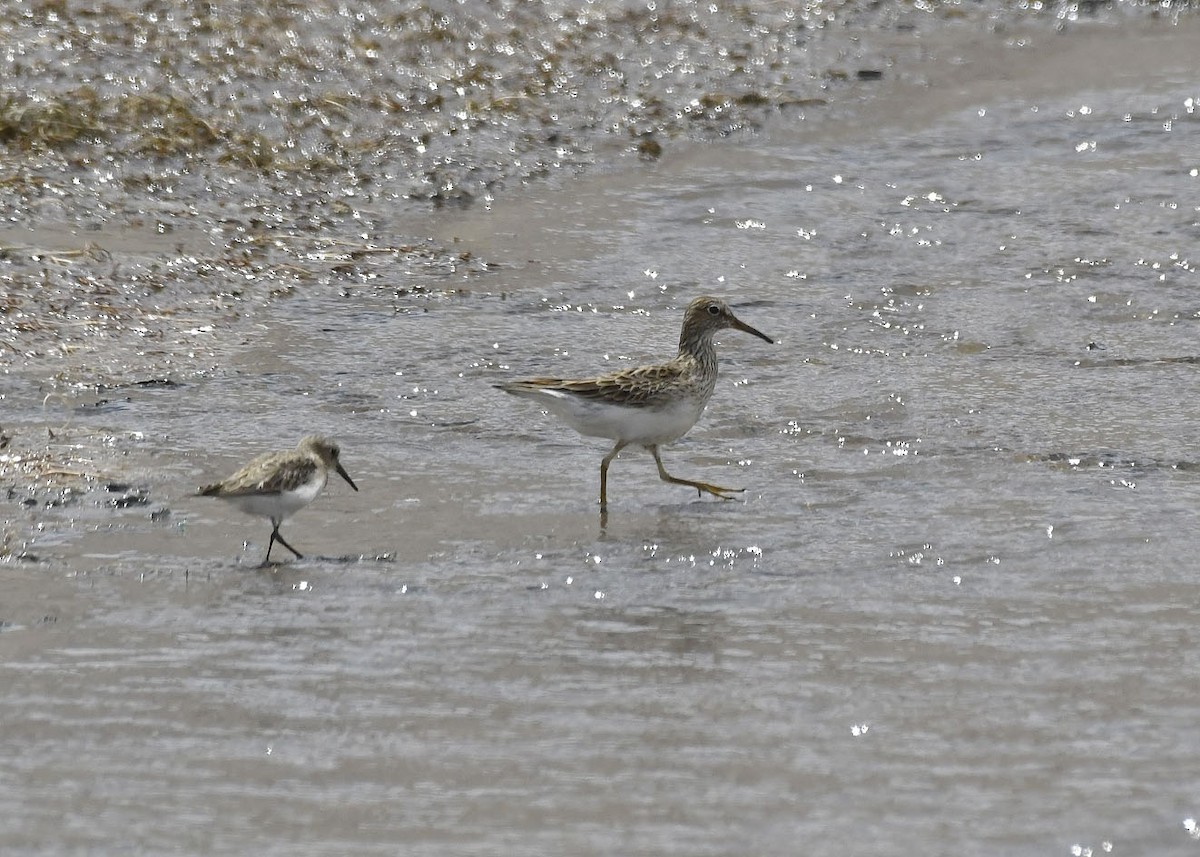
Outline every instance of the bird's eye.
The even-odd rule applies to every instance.
[[[707,307],[709,314],[716,316],[720,314],[721,310],[719,306],[715,304],[712,304]]]

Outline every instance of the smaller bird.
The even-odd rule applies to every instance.
[[[274,543],[278,542],[294,554],[297,559],[304,559],[302,555],[283,538],[279,531],[282,522],[314,500],[326,484],[330,470],[334,470],[357,492],[357,487],[340,462],[340,446],[331,439],[317,435],[304,437],[294,450],[269,453],[257,457],[226,479],[200,488],[197,496],[210,496],[230,501],[245,513],[271,519],[272,528],[268,550],[261,566],[267,566]]]
[[[600,471],[600,508],[607,509],[607,474],[609,465],[626,446],[637,443],[652,453],[662,481],[693,487],[723,499],[743,491],[669,475],[660,459],[659,446],[682,437],[697,422],[714,390],[719,372],[714,337],[719,331],[732,328],[774,343],[770,337],[738,319],[722,299],[704,295],[691,301],[685,311],[677,356],[665,363],[632,368],[584,379],[534,378],[500,384],[497,388],[514,395],[532,399],[583,435],[612,439],[616,444],[602,460]]]

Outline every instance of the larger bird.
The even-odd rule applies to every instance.
[[[244,512],[256,516],[270,518],[272,529],[267,553],[262,565],[267,566],[274,543],[278,542],[300,559],[304,557],[284,539],[279,531],[282,522],[313,501],[326,484],[329,472],[334,470],[357,492],[357,487],[340,462],[340,448],[334,440],[312,434],[302,439],[295,450],[263,454],[226,479],[200,488],[197,495],[215,497],[230,501]]]
[[[535,378],[504,383],[497,387],[511,394],[532,399],[583,435],[608,438],[616,442],[600,464],[600,507],[607,508],[607,476],[609,465],[627,445],[641,445],[652,453],[662,481],[689,486],[724,499],[745,489],[725,488],[705,482],[679,478],[666,472],[658,447],[682,437],[697,422],[715,388],[718,372],[717,356],[713,338],[721,330],[732,328],[774,343],[770,337],[738,319],[723,300],[705,295],[692,300],[685,311],[677,355],[666,363],[637,367],[584,379]]]

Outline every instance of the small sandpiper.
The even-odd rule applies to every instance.
[[[282,522],[314,500],[326,484],[330,470],[334,470],[357,492],[357,487],[340,462],[340,448],[334,440],[311,434],[302,439],[294,450],[264,454],[258,457],[226,479],[200,488],[197,495],[216,497],[232,502],[245,513],[271,519],[272,527],[268,551],[261,565],[267,566],[274,543],[278,542],[300,559],[304,557],[284,539],[278,530]]]
[[[740,330],[772,343],[773,339],[738,319],[723,300],[703,295],[691,301],[685,312],[677,356],[664,364],[642,366],[584,379],[565,379],[541,377],[496,385],[507,393],[532,399],[583,435],[613,439],[616,443],[600,464],[600,508],[607,508],[606,484],[608,467],[621,450],[632,443],[643,446],[652,453],[662,481],[689,486],[727,500],[746,489],[735,489],[671,476],[664,468],[658,447],[682,437],[697,422],[715,388],[719,370],[713,336],[725,328]]]

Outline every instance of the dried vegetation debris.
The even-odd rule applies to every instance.
[[[0,303],[0,364],[16,365],[23,374],[38,377],[51,386],[84,383],[102,383],[135,375],[170,373],[175,356],[204,346],[204,333],[212,331],[214,321],[237,314],[245,295],[226,289],[206,290],[187,285],[189,280],[203,278],[205,271],[221,264],[196,259],[117,265],[99,248],[67,254],[9,252],[9,259],[0,264],[0,280],[5,298]],[[187,364],[194,365],[194,352]]]
[[[238,339],[232,333],[254,317],[273,300],[302,286],[342,291],[351,285],[409,293],[417,288],[432,296],[440,292],[431,285],[450,271],[485,269],[485,264],[463,253],[449,254],[423,242],[384,245],[321,234],[299,235],[266,230],[237,238],[221,252],[200,253],[177,249],[149,255],[111,254],[96,241],[74,251],[35,250],[27,247],[0,247],[0,369],[16,369],[52,390],[73,385],[119,385],[136,379],[180,377],[209,371]],[[405,285],[397,286],[387,274],[401,267],[406,271]]]
[[[0,427],[0,507],[3,511],[0,559],[32,559],[29,549],[44,525],[46,515],[62,512],[74,517],[90,507],[116,510],[139,509],[150,504],[151,488],[129,480],[128,450],[144,439],[136,433],[104,431],[67,422],[57,427],[11,425]]]
[[[586,167],[603,147],[655,158],[678,135],[714,136],[752,127],[780,108],[819,101],[830,86],[881,72],[845,66],[857,48],[846,33],[915,25],[924,18],[970,17],[993,22],[1039,10],[1063,19],[1080,14],[1081,4],[998,0],[969,4],[939,0],[886,4],[848,0],[794,4],[765,0],[581,3],[564,0],[393,3],[389,0],[172,3],[167,0],[17,0],[0,8],[0,148],[18,156],[0,168],[0,193],[37,211],[37,199],[69,180],[86,185],[110,181],[158,186],[162,198],[239,200],[261,189],[331,204],[406,198],[440,203],[469,201],[499,183]]]
[[[588,164],[598,144],[634,151],[651,137],[660,145],[678,134],[722,134],[754,124],[770,109],[816,97],[840,75],[807,49],[827,31],[859,23],[883,27],[912,15],[1006,14],[1036,5],[1008,0],[965,7],[955,2],[880,4],[860,2],[627,2],[582,4],[565,0],[394,3],[390,0],[173,3],[168,0],[16,0],[0,9],[0,40],[10,47],[0,55],[0,145],[19,150],[90,148],[81,166],[117,152],[120,160],[171,160],[177,172],[227,166],[314,188],[331,174],[349,191],[438,201],[467,200],[499,181]]]
[[[19,151],[92,148],[78,165],[95,164],[116,152],[119,160],[169,160],[178,174],[227,166],[317,190],[332,175],[346,192],[441,201],[465,201],[505,178],[521,179],[590,162],[596,146],[613,144],[633,153],[681,134],[722,134],[755,124],[772,109],[817,98],[831,83],[860,73],[812,48],[831,31],[911,26],[923,17],[1002,19],[1039,12],[1063,20],[1097,8],[1096,4],[1002,0],[973,4],[940,0],[886,4],[848,0],[795,4],[764,1],[585,3],[556,0],[479,2],[300,2],[293,0],[183,4],[162,0],[15,0],[0,10],[0,135],[0,145]]]

